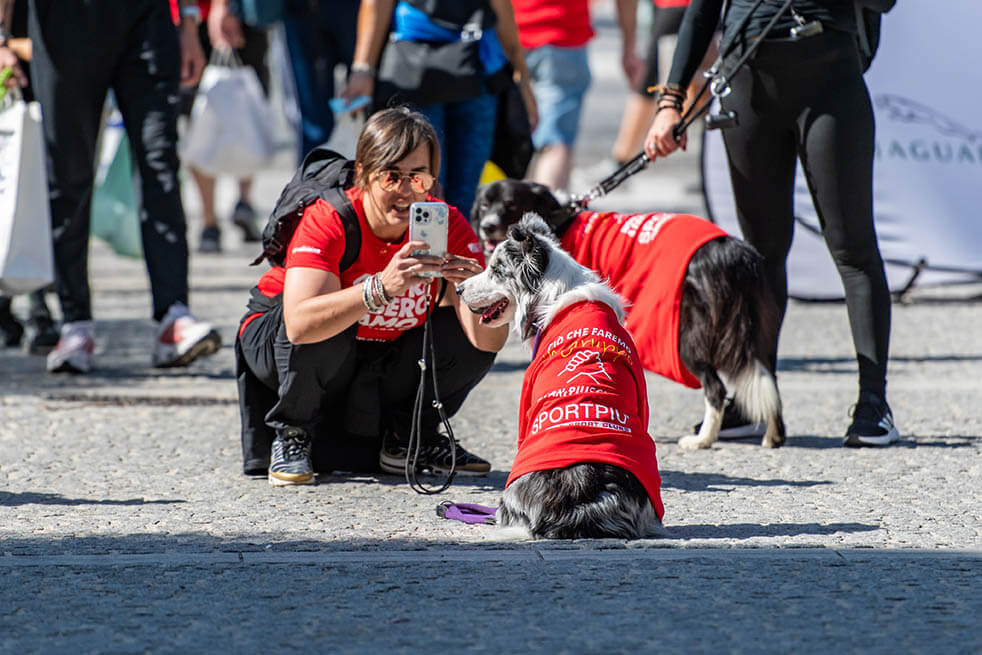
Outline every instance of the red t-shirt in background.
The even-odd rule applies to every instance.
[[[632,473],[645,488],[659,519],[663,518],[664,510],[660,495],[660,484],[655,445],[647,431],[649,417],[645,379],[637,355],[637,348],[611,308],[604,303],[580,302],[562,310],[539,337],[539,348],[525,375],[520,399],[518,453],[505,486],[529,472],[566,467],[581,462],[605,463],[620,467]]]
[[[692,388],[700,388],[701,382],[687,370],[679,358],[679,311],[684,277],[691,255],[709,240],[728,235],[709,220],[690,215],[661,213],[633,214],[582,212],[575,219],[561,240],[562,247],[579,263],[597,272],[627,301],[625,325],[637,344],[644,368]]]
[[[547,45],[566,47],[580,47],[587,43],[594,35],[591,25],[588,0],[512,0],[520,41],[523,48],[529,49]]]
[[[262,276],[257,286],[262,294],[270,298],[282,292],[286,268],[303,267],[325,270],[339,276],[342,288],[360,285],[367,276],[382,271],[394,255],[407,241],[408,232],[397,242],[387,242],[380,239],[368,227],[363,208],[364,192],[356,186],[345,191],[354,208],[361,228],[361,242],[357,259],[344,271],[338,271],[345,246],[344,227],[341,217],[329,203],[319,199],[306,209],[287,247],[284,267],[273,267]],[[369,313],[360,318],[357,339],[388,342],[395,339],[405,331],[421,325],[425,319],[427,289],[429,291],[431,307],[435,305],[440,286],[438,278],[435,283],[423,282],[409,289],[378,313]],[[450,207],[447,253],[478,259],[483,267],[484,261],[478,238],[467,221],[456,208]],[[427,201],[437,201],[436,197],[428,196]]]

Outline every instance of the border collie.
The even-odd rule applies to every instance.
[[[487,269],[456,287],[462,301],[489,327],[510,323],[534,353],[525,375],[520,404],[518,450],[497,514],[498,525],[538,538],[613,538],[634,539],[665,534],[660,524],[663,511],[654,442],[647,431],[648,410],[645,380],[635,345],[623,324],[624,312],[621,299],[590,270],[578,264],[560,248],[543,218],[530,213],[512,228],[490,256]]]
[[[706,413],[697,434],[680,438],[679,445],[688,449],[709,448],[719,437],[729,387],[734,403],[746,418],[765,426],[761,445],[776,448],[785,442],[785,429],[775,375],[779,311],[763,276],[763,257],[747,243],[727,234],[705,219],[682,214],[658,213],[629,215],[586,211],[575,214],[561,206],[546,186],[517,180],[503,180],[480,187],[470,218],[489,251],[505,239],[506,231],[527,212],[536,212],[555,227],[561,246],[578,262],[599,274],[629,304],[626,325],[639,347],[643,367],[693,388],[703,388]]]

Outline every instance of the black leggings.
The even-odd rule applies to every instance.
[[[851,35],[830,30],[822,34],[799,41],[779,39],[764,41],[752,61],[738,72],[732,83],[732,93],[722,100],[723,108],[737,112],[739,125],[723,131],[740,227],[745,239],[759,250],[766,260],[767,279],[779,302],[782,320],[787,303],[786,259],[793,239],[793,191],[796,156],[800,158],[827,245],[842,279],[850,325],[859,365],[860,390],[884,394],[885,390],[891,314],[891,300],[878,247],[872,212],[872,171],[874,148],[874,121],[869,95],[860,71],[857,48]]]

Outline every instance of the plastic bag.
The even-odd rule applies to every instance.
[[[216,51],[204,72],[193,105],[189,125],[184,141],[181,156],[183,161],[210,175],[228,174],[239,179],[251,176],[267,166],[275,151],[275,143],[272,131],[272,116],[256,73],[251,67],[241,65],[232,53],[220,53]]]
[[[45,163],[45,147],[42,134],[40,106],[35,102],[29,104],[18,98],[0,112],[0,292],[11,295],[29,292],[50,284],[54,277],[52,232]]]
[[[142,257],[142,239],[139,215],[140,200],[138,190],[138,176],[133,169],[129,143],[118,111],[112,111],[108,116],[102,135],[92,200],[90,233],[107,243],[117,254],[135,258]]]

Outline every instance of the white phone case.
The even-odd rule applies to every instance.
[[[410,205],[409,241],[424,241],[430,246],[428,251],[415,251],[411,254],[426,254],[441,257],[445,255],[447,247],[449,220],[449,206],[442,202],[415,202]],[[440,277],[441,273],[436,272],[432,273],[421,273],[420,276],[431,277]]]

